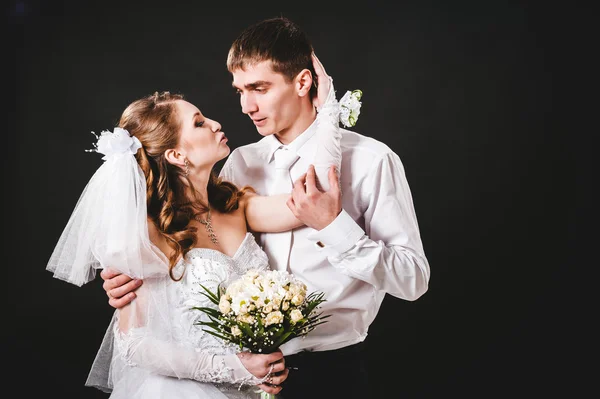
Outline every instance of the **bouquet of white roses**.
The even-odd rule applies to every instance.
[[[206,296],[219,308],[199,307],[194,308],[207,314],[210,321],[200,321],[195,324],[208,327],[207,332],[222,339],[239,345],[240,349],[245,348],[254,353],[271,353],[280,346],[293,338],[306,335],[331,315],[324,316],[318,311],[319,305],[325,301],[323,293],[312,293],[307,296],[307,286],[288,272],[272,270],[266,271],[250,270],[226,287],[219,286],[215,294],[202,285]]]

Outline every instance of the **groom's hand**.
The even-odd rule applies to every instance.
[[[128,276],[110,268],[104,268],[100,274],[101,278],[104,280],[103,287],[109,299],[109,305],[117,309],[119,309],[130,303],[136,296],[135,291],[142,284],[142,280],[135,280]]]
[[[316,184],[315,166],[311,165],[306,173],[295,182],[292,194],[286,203],[297,219],[298,219],[307,226],[317,230],[323,229],[336,219],[342,208],[342,198],[336,171],[334,165],[330,169],[328,175],[330,187],[329,191],[321,191]]]

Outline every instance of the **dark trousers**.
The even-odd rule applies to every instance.
[[[374,397],[369,387],[366,363],[365,343],[360,343],[347,347],[329,351],[302,352],[285,357],[286,367],[290,368],[288,378],[283,382],[281,391],[276,397],[283,399],[309,398],[314,399],[325,398],[329,399],[336,398],[359,398],[363,399]]]

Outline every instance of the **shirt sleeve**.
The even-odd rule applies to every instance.
[[[430,267],[424,252],[411,193],[400,158],[394,152],[389,152],[373,165],[371,170],[362,186],[361,192],[354,193],[366,198],[367,207],[363,215],[365,227],[364,231],[350,215],[343,210],[333,222],[322,230],[310,233],[308,239],[314,242],[318,251],[326,251],[329,262],[342,273],[369,283],[377,289],[406,300],[416,300],[427,291],[430,274]]]

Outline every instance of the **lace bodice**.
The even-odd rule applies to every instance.
[[[258,245],[252,233],[247,233],[235,254],[231,257],[213,249],[195,248],[189,251],[184,258],[175,265],[174,275],[183,277],[177,282],[167,276],[145,280],[133,305],[134,309],[118,317],[130,317],[125,323],[115,322],[114,327],[115,352],[111,372],[117,398],[139,397],[138,392],[132,393],[131,381],[149,384],[162,376],[174,377],[210,383],[210,386],[195,386],[194,390],[203,389],[204,395],[199,397],[218,398],[224,395],[229,398],[253,398],[252,391],[238,389],[244,386],[248,387],[256,384],[256,378],[247,371],[235,354],[238,350],[237,346],[226,342],[204,331],[202,326],[195,324],[201,320],[208,321],[207,315],[193,307],[216,307],[203,293],[202,285],[215,293],[219,284],[226,286],[250,269],[265,269],[269,266],[267,256]],[[121,331],[121,324],[134,327]],[[217,390],[209,395],[206,390]]]
[[[216,293],[219,284],[226,286],[250,269],[265,269],[269,266],[267,256],[257,244],[252,233],[247,233],[242,243],[232,258],[216,250],[204,248],[194,248],[188,252],[187,257],[176,265],[174,270],[177,276],[183,272],[183,278],[178,282],[174,282],[171,298],[178,311],[173,314],[178,319],[172,321],[181,327],[174,331],[178,334],[176,338],[179,342],[187,342],[190,346],[211,354],[227,354],[236,352],[236,345],[228,344],[208,333],[195,323],[199,321],[209,321],[206,314],[191,308],[196,307],[216,307],[203,293],[202,285]]]

